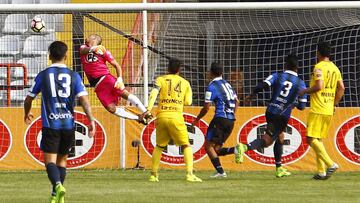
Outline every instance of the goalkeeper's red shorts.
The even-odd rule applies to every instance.
[[[113,76],[109,74],[107,75],[105,75],[104,78],[99,81],[95,88],[95,91],[98,98],[104,107],[106,107],[110,104],[112,104],[112,103],[116,105],[118,103],[123,92],[123,90],[118,89],[114,87],[117,79]]]

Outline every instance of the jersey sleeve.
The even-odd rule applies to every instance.
[[[187,82],[185,95],[184,100],[184,104],[187,105],[191,105],[192,103],[192,90],[190,84]]]
[[[314,81],[321,80],[325,81],[324,80],[324,77],[323,72],[321,67],[317,65],[316,64],[313,70],[313,75]]]
[[[161,89],[162,85],[163,78],[161,77],[157,77],[159,78],[156,78],[155,84],[155,88],[159,90]]]
[[[74,91],[75,91],[74,93],[76,96],[77,97],[85,96],[88,95],[88,94],[85,87],[79,74],[75,72],[73,76],[74,77],[75,77],[73,81],[75,82],[74,87]]]
[[[278,74],[276,73],[274,73],[272,74],[265,79],[264,82],[270,86],[272,86],[275,82],[277,80]]]
[[[342,75],[339,69],[338,68],[337,73],[338,77],[337,75],[337,81],[342,81],[343,80]]]
[[[214,86],[211,84],[210,84],[207,89],[206,93],[205,94],[205,101],[206,103],[210,103],[214,101],[216,97],[216,92]]]
[[[109,62],[113,61],[114,59],[114,58],[110,51],[108,49],[104,54],[103,56],[106,61]]]
[[[35,77],[34,82],[30,89],[29,90],[29,91],[27,95],[33,98],[34,98],[40,93],[42,85],[42,75],[43,73],[41,72]]]
[[[301,102],[306,103],[307,101],[307,94],[302,95],[304,96],[299,97],[299,104]],[[300,86],[299,90],[300,89],[301,90],[306,89],[306,86],[304,81],[301,81]]]

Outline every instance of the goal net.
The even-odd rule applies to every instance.
[[[152,88],[156,77],[166,73],[168,58],[173,57],[181,59],[184,63],[182,74],[191,84],[193,92],[193,106],[198,107],[203,105],[206,88],[210,81],[208,71],[211,63],[216,60],[224,65],[224,77],[232,84],[241,102],[248,93],[260,82],[273,72],[283,71],[285,57],[292,52],[299,56],[299,74],[308,86],[314,64],[316,64],[316,46],[319,41],[329,41],[333,48],[331,59],[341,70],[346,88],[344,97],[341,101],[334,126],[330,133],[335,134],[341,131],[344,124],[349,123],[350,127],[345,127],[341,138],[330,136],[326,148],[334,154],[335,158],[350,160],[348,169],[352,171],[351,164],[357,164],[360,151],[360,123],[354,118],[360,113],[359,106],[360,79],[359,64],[359,48],[360,9],[316,9],[206,10],[189,11],[163,10],[147,10],[147,19],[148,61],[144,61],[143,48],[144,37],[142,12],[137,9],[125,11],[111,10],[91,12],[79,11],[29,11],[25,13],[0,11],[0,38],[0,100],[1,110],[10,116],[1,119],[13,128],[19,134],[17,139],[29,131],[26,126],[16,127],[16,123],[22,122],[22,111],[21,106],[27,90],[32,83],[34,76],[50,64],[46,55],[48,44],[55,40],[65,41],[69,47],[67,65],[81,74],[90,94],[90,100],[98,120],[99,140],[88,140],[84,138],[86,127],[81,121],[83,115],[79,113],[77,145],[73,150],[73,164],[84,160],[96,168],[108,168],[131,167],[137,165],[138,147],[141,164],[149,169],[151,150],[147,151],[146,147],[153,143],[151,138],[155,126],[145,127],[126,121],[121,120],[107,112],[102,106],[84,74],[80,61],[79,49],[88,35],[95,33],[103,36],[102,44],[111,52],[122,68],[124,80],[128,89],[143,101],[148,92],[144,90],[144,69],[147,65],[148,82],[145,86]],[[255,99],[250,107],[241,108],[237,114],[239,126],[234,129],[227,145],[232,145],[240,141],[247,141],[263,133],[264,126],[262,118],[250,120],[264,113],[271,92],[263,92]],[[287,139],[291,141],[291,132],[296,130],[301,135],[284,148],[284,154],[301,158],[307,153],[308,147],[301,136],[305,135],[304,127],[298,126],[306,123],[306,113],[295,111],[293,116],[300,117],[287,131]],[[26,151],[22,146],[12,146],[26,156],[38,157],[30,152],[39,153],[38,148],[40,125],[34,125],[25,140]],[[30,20],[38,15],[45,21],[45,30],[36,34],[30,30]],[[206,162],[197,168],[204,169],[213,169],[200,145],[198,149],[199,162]],[[272,147],[248,155],[248,159],[254,156],[254,162],[259,163],[259,156],[271,157]],[[211,120],[211,114],[204,119],[204,123],[193,136],[202,131],[206,132],[206,126]],[[234,167],[233,157],[222,160],[225,166]],[[9,145],[9,139],[5,139],[4,143],[0,143],[0,153]],[[186,112],[196,116],[200,108],[190,108]],[[260,122],[259,128],[253,130],[251,126],[256,122]],[[115,69],[108,64],[112,74],[116,75]],[[149,140],[143,140],[143,133],[148,134]],[[39,96],[34,107],[40,107]],[[124,100],[119,105],[130,107]],[[15,111],[17,116],[11,116],[8,111]],[[252,168],[262,170],[262,165],[257,165]],[[175,147],[176,157],[182,155]],[[305,163],[312,163],[314,159],[308,158]],[[242,139],[242,134],[253,134]],[[272,159],[264,165],[274,163]],[[298,164],[293,167],[302,169]],[[309,152],[306,156],[315,156]],[[35,116],[39,116],[38,108]],[[33,163],[34,167],[38,167],[37,163]],[[7,131],[3,126],[2,131]]]

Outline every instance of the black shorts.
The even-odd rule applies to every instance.
[[[69,154],[71,148],[73,147],[75,138],[75,129],[65,130],[57,130],[49,128],[42,128],[42,137],[40,147],[41,150],[46,153],[52,153],[65,155]]]
[[[216,117],[211,121],[207,131],[206,138],[206,140],[213,142],[217,144],[222,145],[227,139],[230,135],[233,129],[234,125],[234,120],[224,118],[220,117]]]
[[[267,112],[266,111],[265,118],[266,116],[267,126],[266,133],[270,135],[274,141],[275,140],[276,140],[281,133],[286,130],[286,129],[288,122],[289,119],[283,116],[274,114]]]

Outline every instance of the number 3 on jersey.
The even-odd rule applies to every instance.
[[[282,84],[284,85],[284,89],[280,92],[280,95],[284,97],[287,97],[293,85],[290,81],[286,81]]]
[[[66,98],[70,96],[71,90],[70,85],[71,87],[71,78],[69,74],[64,73],[60,73],[58,76],[57,81],[61,83],[61,86],[65,89],[59,89],[57,92],[56,89],[55,78],[54,73],[51,73],[49,74],[50,86],[52,97],[57,97],[57,95],[60,97]]]

